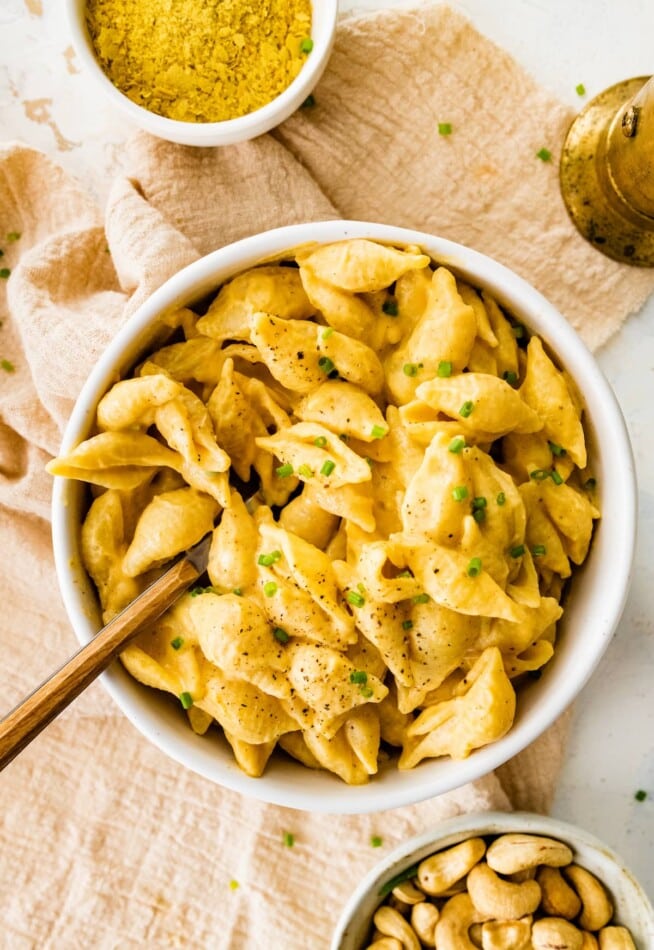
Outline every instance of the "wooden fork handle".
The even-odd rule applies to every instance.
[[[183,590],[189,587],[200,575],[196,567],[187,559],[182,559],[158,579],[96,635],[90,642],[82,647],[56,672],[16,707],[0,723],[0,771],[20,752],[110,664],[143,627],[156,619],[173,603]]]

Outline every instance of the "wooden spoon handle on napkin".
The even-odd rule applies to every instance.
[[[65,664],[9,713],[0,723],[0,771],[8,764],[115,659],[130,641],[149,623],[153,622],[176,600],[179,595],[199,578],[206,568],[210,539],[211,533],[162,575],[107,625],[88,643],[79,649]]]

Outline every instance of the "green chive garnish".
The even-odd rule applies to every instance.
[[[504,492],[499,492],[496,498],[496,502],[498,506],[502,506],[504,505],[506,501],[506,497]]]
[[[466,418],[470,416],[473,411],[474,407],[474,403],[469,400],[464,402],[459,411],[460,416]]]
[[[439,135],[450,135],[452,131],[452,127],[451,123],[444,123],[438,122],[438,131]]]
[[[237,587],[233,589],[232,593],[237,596],[242,596],[242,588],[238,587]]]
[[[325,356],[324,356],[319,359],[318,364],[321,369],[328,375],[335,369],[335,365],[331,359]]]
[[[509,385],[513,386],[517,383],[518,379],[517,374],[512,371],[504,371],[502,379],[507,382]]]
[[[281,643],[284,644],[288,642],[290,638],[288,633],[283,628],[279,627],[275,627],[273,631],[273,635],[276,640]]]
[[[349,682],[353,684],[360,685],[365,685],[368,679],[368,675],[365,671],[355,670],[349,674]]]
[[[218,594],[219,592],[216,588],[210,585],[210,586],[203,587],[199,586],[191,589],[189,592],[191,597],[195,597],[207,593],[214,593]]]
[[[397,301],[393,298],[389,298],[383,303],[382,307],[382,311],[387,315],[394,317],[398,316],[398,305]]]
[[[478,557],[473,557],[469,562],[467,569],[467,574],[471,577],[475,577],[479,575],[481,571],[482,567],[482,560]]]
[[[320,470],[320,473],[325,476],[330,476],[336,466],[334,461],[330,460],[326,460],[323,464]]]
[[[586,89],[583,83],[580,83],[576,85],[575,90],[578,96],[583,96],[586,94]]]
[[[186,710],[193,706],[193,698],[189,692],[183,692],[179,695],[179,699],[183,708]]]
[[[561,485],[564,481],[562,477],[556,469],[552,469],[551,473],[551,477],[553,481],[556,485]]]
[[[523,338],[525,331],[524,327],[520,324],[516,324],[511,327],[512,335],[517,339]]]
[[[544,147],[536,153],[536,157],[537,157],[543,161],[546,162],[550,161],[552,156],[550,150]]]
[[[414,624],[412,620],[408,619],[402,622],[402,627],[404,630],[408,630],[412,629]]]
[[[537,481],[542,481],[546,479],[550,476],[550,471],[543,469],[534,469],[530,474],[530,479]]]
[[[0,271],[0,278],[2,279],[6,279],[10,277],[11,271],[9,268],[1,268]]]
[[[310,478],[314,476],[314,473],[310,466],[306,464],[301,464],[298,469],[298,474],[306,478]]]
[[[170,644],[173,649],[177,651],[183,646],[184,642],[184,638],[178,636],[170,641]]]
[[[455,436],[450,442],[448,446],[449,451],[455,454],[459,453],[465,448],[466,444],[464,437],[460,436]]]
[[[372,835],[370,841],[370,843],[373,848],[381,847],[383,843],[382,837],[376,835]]]
[[[418,372],[418,368],[417,364],[413,363],[405,363],[403,366],[403,371],[406,376],[411,377],[415,377]]]
[[[6,236],[7,242],[12,243],[20,239],[21,235],[19,232],[9,232]]]
[[[399,578],[411,578],[414,576],[411,570],[407,569],[403,569],[398,575]]]
[[[4,358],[0,359],[0,368],[6,372],[11,373],[15,371],[15,367],[12,362]]]
[[[281,478],[285,478],[293,475],[293,467],[290,463],[286,463],[276,468],[276,475]]]
[[[456,486],[452,491],[452,496],[455,501],[459,502],[465,499],[468,495],[468,490],[466,486]]]
[[[384,438],[387,434],[389,430],[379,425],[373,425],[371,432],[372,437],[376,439]]]
[[[412,603],[417,604],[424,604],[430,602],[430,596],[425,592],[419,594],[412,597]]]
[[[272,597],[276,593],[278,589],[278,585],[273,581],[268,581],[263,585],[263,589],[264,593],[267,597]]]
[[[309,37],[305,37],[300,43],[300,51],[304,53],[310,53],[314,46],[314,41]]]
[[[487,505],[487,499],[483,496],[478,496],[473,498],[472,505],[473,509],[484,509]]]
[[[525,552],[525,547],[522,543],[510,549],[510,556],[513,558],[518,558],[523,556]]]
[[[327,445],[327,440],[325,436],[320,436],[313,439],[313,444],[317,447],[322,448]]]
[[[262,566],[270,566],[281,559],[282,555],[280,551],[276,550],[267,554],[263,554],[259,555],[258,560],[258,564]]]
[[[566,449],[559,445],[548,440],[548,445],[552,454],[557,457],[562,457],[566,455]]]
[[[365,460],[371,469],[373,467],[374,461],[371,457],[366,456],[365,459]]]
[[[485,521],[486,515],[486,511],[482,507],[477,509],[473,509],[472,514],[475,521],[479,524]]]
[[[440,360],[438,366],[437,373],[438,377],[443,378],[447,378],[451,376],[452,370],[452,362],[445,360]]]
[[[283,844],[287,847],[293,847],[295,842],[294,835],[289,832],[284,832],[283,837]]]
[[[359,686],[359,692],[364,698],[368,699],[372,697],[374,692],[372,688],[366,685]]]
[[[635,800],[639,802],[644,802],[647,798],[647,793],[644,789],[639,789],[634,795]]]
[[[302,108],[313,108],[316,102],[315,98],[313,94],[309,94],[306,98],[302,104]]]
[[[377,896],[383,897],[387,896],[395,887],[404,882],[413,878],[417,875],[419,864],[415,864],[406,869],[387,881],[380,889]]]
[[[542,556],[545,555],[547,550],[545,545],[536,545],[532,547],[531,552],[534,557]]]
[[[365,603],[365,598],[361,594],[356,591],[351,590],[347,592],[346,597],[347,602],[354,606],[358,607],[362,607]]]
[[[321,336],[323,340],[329,339],[333,334],[334,332],[334,328],[330,327],[328,327],[322,330]]]

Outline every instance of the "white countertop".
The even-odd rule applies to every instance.
[[[552,814],[582,826],[617,850],[654,899],[654,623],[649,613],[649,587],[654,577],[654,445],[650,430],[654,392],[654,297],[599,354],[599,360],[622,405],[634,444],[640,488],[640,535],[633,586],[620,627],[598,670],[576,703],[573,735]],[[0,139],[19,139],[44,151],[77,177],[102,201],[124,138],[132,131],[124,119],[98,98],[81,73],[71,49],[60,0],[0,0]],[[574,89],[583,82],[590,98],[615,81],[654,73],[654,4],[649,0],[484,0],[454,0],[451,5],[468,15],[478,29],[514,55],[539,81],[574,108],[582,104]],[[342,10],[416,5],[395,0],[341,0]],[[641,804],[633,798],[637,789],[647,790],[649,798]]]

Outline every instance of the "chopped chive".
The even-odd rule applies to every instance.
[[[405,363],[403,366],[403,371],[406,376],[411,377],[415,377],[418,372],[418,368],[417,364],[413,363]]]
[[[335,365],[329,357],[324,356],[319,359],[318,364],[319,366],[327,375],[333,371],[335,367]]]
[[[263,589],[264,593],[267,597],[272,597],[276,593],[278,589],[278,585],[273,581],[268,581],[263,585]]]
[[[438,122],[438,131],[439,135],[450,135],[452,131],[452,127],[451,123],[445,122]]]
[[[377,835],[372,835],[370,841],[370,843],[373,848],[381,847],[383,843],[383,838]]]
[[[384,302],[382,306],[382,310],[386,315],[394,317],[398,316],[398,305],[397,301],[393,298],[389,298]]]
[[[564,481],[562,477],[556,469],[552,469],[551,474],[552,481],[557,485],[561,485]]]
[[[544,162],[550,161],[552,156],[551,152],[547,148],[543,147],[535,155]]]
[[[595,489],[597,483],[595,477],[590,477],[585,482],[583,487],[589,491]]]
[[[445,360],[440,360],[438,365],[437,372],[438,377],[443,378],[447,378],[451,376],[452,370],[452,362]]]
[[[306,464],[301,464],[298,469],[298,474],[306,478],[310,478],[314,476],[314,473],[310,466]]]
[[[366,455],[365,460],[371,469],[373,467],[374,461],[371,457],[367,456]]]
[[[290,848],[294,846],[295,841],[293,833],[288,832],[283,832],[283,843],[285,846]]]
[[[372,428],[371,433],[372,437],[376,439],[384,438],[387,434],[389,430],[382,426],[374,424]]]
[[[7,242],[12,243],[20,239],[22,233],[16,232],[9,232],[6,236]]]
[[[639,802],[644,802],[647,798],[647,793],[644,789],[639,789],[634,795],[635,800]]]
[[[270,566],[276,562],[281,559],[282,555],[280,551],[276,550],[267,554],[263,554],[259,555],[258,560],[258,564],[262,566]]]
[[[177,651],[182,647],[184,643],[184,639],[180,636],[176,636],[175,638],[170,641],[170,644],[173,649]]]
[[[448,446],[448,450],[453,453],[456,454],[460,453],[466,446],[465,438],[461,436],[455,436],[450,442]]]
[[[310,37],[306,37],[301,40],[300,45],[300,51],[304,53],[310,53],[314,46],[314,41]]]
[[[327,440],[325,436],[320,436],[313,439],[313,444],[317,447],[322,448],[327,445]]]
[[[482,507],[477,509],[473,509],[472,514],[474,521],[479,524],[484,522],[486,518],[486,511]]]
[[[374,692],[370,686],[366,685],[360,685],[359,688],[359,692],[364,698],[368,699],[372,697]]]
[[[584,83],[580,83],[576,85],[575,90],[578,96],[584,96],[586,93],[586,89]]]
[[[2,279],[6,279],[10,277],[11,271],[9,268],[1,268],[0,271],[0,278]]]
[[[13,363],[6,358],[2,358],[0,361],[0,368],[6,372],[10,373],[15,371],[15,367]]]
[[[547,550],[545,545],[534,545],[531,550],[531,552],[534,557],[542,556],[546,554]]]
[[[543,481],[550,476],[550,471],[543,469],[534,469],[530,474],[530,479],[537,481]]]
[[[273,635],[276,640],[281,643],[284,644],[288,642],[290,638],[286,630],[280,627],[275,627],[273,631]]]
[[[404,630],[408,630],[412,629],[414,624],[412,620],[408,619],[402,622],[402,627]]]
[[[242,588],[238,587],[237,587],[232,590],[233,594],[237,596],[242,596]]]
[[[467,574],[471,577],[475,577],[479,575],[482,569],[482,560],[478,557],[473,557],[469,562],[467,569]]]
[[[548,441],[548,445],[552,454],[557,457],[562,457],[566,455],[566,449],[559,445],[553,442]]]
[[[276,468],[276,475],[281,478],[285,478],[293,475],[294,470],[292,464],[286,463]]]
[[[347,602],[354,606],[358,607],[362,607],[365,603],[365,597],[356,591],[351,590],[347,592],[346,597]]]
[[[517,339],[522,339],[525,333],[525,329],[521,324],[516,324],[511,327],[512,335]]]
[[[455,501],[459,502],[465,499],[468,495],[468,490],[466,486],[461,485],[455,487],[452,491],[452,496]]]
[[[334,328],[332,327],[328,327],[322,330],[321,337],[324,340],[328,339],[332,336],[334,332]]]
[[[239,882],[233,879],[229,881],[229,886],[231,890],[235,890],[239,888]]]
[[[478,496],[474,498],[473,497],[472,506],[473,509],[484,509],[487,505],[487,499],[483,496]]]
[[[412,597],[412,603],[417,604],[424,604],[430,602],[430,596],[424,592],[419,594]]]
[[[510,556],[513,558],[518,558],[523,556],[525,552],[525,547],[522,543],[510,549]]]
[[[209,586],[203,587],[199,586],[191,589],[189,593],[191,597],[195,597],[207,593],[214,593],[218,594],[220,592],[214,587],[210,585]]]
[[[325,476],[330,476],[336,466],[334,460],[326,460],[323,464],[320,470],[320,473]]]
[[[512,371],[505,371],[502,376],[503,380],[507,382],[509,385],[513,386],[518,382],[518,377],[516,373]]]
[[[464,402],[459,411],[459,415],[464,418],[469,417],[473,411],[474,407],[474,403],[469,400]]]
[[[368,675],[365,671],[355,670],[349,673],[349,682],[353,684],[360,685],[365,685],[368,679]]]
[[[504,492],[499,492],[496,498],[496,502],[498,506],[502,506],[505,504],[506,500],[506,496]]]
[[[186,710],[193,706],[193,699],[190,693],[185,691],[179,694],[179,699],[183,708]]]
[[[301,108],[312,108],[315,106],[316,102],[314,95],[310,93],[306,98],[302,104]]]
[[[419,864],[414,864],[387,881],[378,891],[378,896],[383,897],[387,896],[398,885],[416,876],[418,871]]]
[[[413,578],[414,575],[410,569],[403,569],[398,575],[399,578]]]

